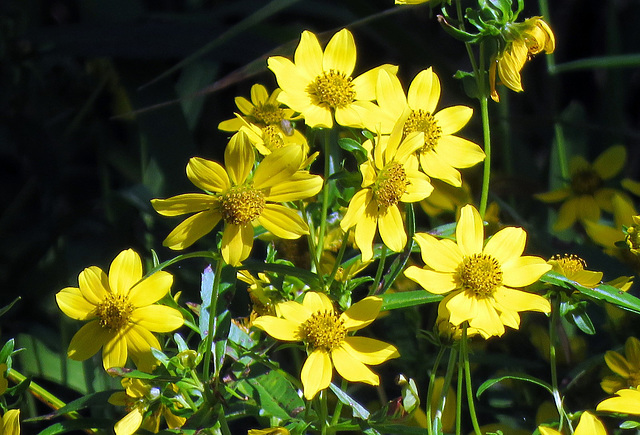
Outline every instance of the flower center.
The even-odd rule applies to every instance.
[[[284,110],[278,106],[273,104],[266,104],[259,106],[255,106],[251,112],[251,116],[254,117],[257,122],[266,125],[278,124],[284,117]]]
[[[582,195],[586,194],[589,195],[593,195],[597,189],[599,189],[602,185],[602,179],[594,170],[590,169],[585,169],[579,171],[572,176],[571,181],[571,187],[573,191],[577,194]]]
[[[226,223],[237,225],[242,225],[252,221],[262,214],[265,204],[264,194],[260,191],[246,185],[244,186],[237,186],[232,188],[227,192],[221,196],[220,204],[222,216]]]
[[[377,178],[375,185],[373,186],[373,190],[378,203],[386,207],[396,205],[404,194],[409,183],[407,179],[405,171],[402,165],[396,162],[392,162],[383,168]]]
[[[459,275],[464,289],[474,292],[476,296],[483,297],[491,296],[496,289],[502,284],[503,274],[498,261],[490,255],[484,254],[475,254],[465,258],[459,269]]]
[[[282,147],[284,143],[281,130],[275,125],[268,125],[262,129],[263,139],[266,147],[270,150],[273,151]]]
[[[637,253],[638,250],[640,250],[640,225],[632,225],[626,229],[625,241],[630,250],[634,253]]]
[[[314,104],[321,106],[327,106],[331,108],[342,108],[347,106],[355,100],[355,92],[351,77],[347,77],[344,73],[337,71],[331,70],[321,74],[307,87],[307,91],[311,98]]]
[[[323,312],[319,311],[315,313],[302,325],[303,335],[312,348],[320,348],[329,352],[336,348],[345,338],[347,331],[344,325],[344,321],[340,319],[338,315],[332,312],[326,311]]]
[[[405,122],[403,130],[405,136],[414,132],[424,132],[425,143],[419,152],[427,152],[434,149],[442,135],[442,128],[437,123],[433,115],[420,109],[421,110],[413,110],[408,118]]]
[[[565,254],[563,255],[555,255],[551,257],[551,260],[557,262],[557,263],[565,274],[573,274],[577,272],[585,270],[587,266],[586,261],[574,254]]]
[[[108,328],[113,331],[118,331],[128,324],[131,314],[134,308],[132,304],[128,302],[127,296],[118,294],[108,293],[107,297],[97,305],[97,314],[101,326]]]

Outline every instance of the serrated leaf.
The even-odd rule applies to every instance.
[[[506,375],[495,378],[490,379],[484,382],[478,389],[475,396],[479,398],[482,393],[492,386],[504,380],[510,379],[523,381],[532,383],[537,385],[547,390],[550,394],[554,394],[551,385],[535,377],[524,374],[512,374],[510,375]]]
[[[352,409],[353,417],[358,418],[365,420],[369,417],[370,414],[369,411],[343,391],[338,387],[331,382],[330,387],[331,391],[335,394],[339,401],[345,405],[349,406]]]
[[[386,293],[382,295],[383,301],[381,311],[385,311],[437,302],[443,299],[444,295],[438,295],[432,294],[424,290],[413,291],[392,293]]]

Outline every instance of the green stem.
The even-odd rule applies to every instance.
[[[569,168],[567,154],[567,149],[562,126],[558,121],[554,125],[555,137],[558,159],[558,163],[560,167],[561,176],[564,184],[570,179]]]
[[[203,371],[204,377],[204,381],[207,382],[211,379],[210,363],[213,357],[214,363],[214,372],[216,379],[219,372],[218,363],[214,354],[212,357],[212,351],[217,325],[217,319],[216,315],[217,311],[217,307],[218,295],[222,269],[224,263],[221,259],[216,262],[216,271],[215,269],[213,288],[211,294],[211,300],[209,306],[209,314],[208,331],[205,340],[205,345],[204,366]],[[204,390],[208,391],[209,389]]]
[[[491,167],[491,146],[490,127],[489,120],[488,99],[486,95],[482,94],[480,97],[480,105],[483,131],[484,151],[486,156],[484,162],[482,188],[479,213],[484,218],[487,206]]]
[[[321,432],[322,435],[328,435],[328,427],[327,423],[328,417],[328,404],[327,391],[322,389],[319,394],[320,409],[319,416],[320,416]]]
[[[320,218],[320,225],[315,255],[319,263],[321,256],[324,245],[324,240],[326,229],[327,217],[329,204],[330,184],[328,180],[331,174],[331,129],[327,129],[325,132],[324,153],[324,184],[322,194],[322,210]]]
[[[545,19],[548,24],[550,20],[549,8],[547,0],[539,0],[539,6],[541,14]],[[549,73],[553,74],[556,70],[555,63],[555,58],[553,53],[548,53],[545,57],[547,60],[547,68]]]
[[[374,280],[373,284],[370,289],[369,296],[375,293],[376,289],[379,287],[382,275],[384,269],[387,252],[386,246],[382,245],[381,250],[378,266]]]
[[[560,393],[558,385],[556,349],[556,343],[558,339],[557,335],[557,331],[560,326],[559,323],[560,317],[559,319],[560,298],[555,294],[551,299],[552,307],[551,318],[549,324],[549,355],[551,375],[551,379],[552,393],[559,417],[559,426],[558,430],[562,431],[565,419],[570,432],[572,435],[574,431],[570,420],[564,411],[562,395]]]
[[[232,433],[229,428],[227,423],[225,414],[224,409],[221,405],[219,408],[219,416],[218,420],[220,423],[220,430],[223,435],[232,435]]]
[[[300,205],[300,209],[308,225],[310,230],[309,234],[307,238],[309,253],[313,267],[314,271],[317,275],[319,279],[322,286],[325,287],[324,285],[323,276],[320,270],[320,257],[314,254],[318,248],[315,244],[315,232],[312,218],[307,212],[303,202],[301,200]],[[321,256],[321,249],[320,254]]]
[[[343,404],[339,399],[336,403],[330,424],[330,434],[334,434],[335,432],[336,431],[332,428],[337,425],[339,420],[342,409]],[[344,391],[346,390],[347,382],[346,380],[342,379],[340,388],[343,392]]]
[[[461,435],[462,417],[462,407],[463,385],[464,381],[463,376],[463,365],[464,365],[462,348],[458,356],[457,385],[456,411],[456,435]]]
[[[327,282],[326,283],[326,288],[329,289],[335,278],[338,270],[341,265],[348,242],[350,229],[346,231],[343,237],[340,248],[335,260],[334,265],[332,269]]]
[[[477,419],[473,396],[473,391],[471,382],[470,367],[468,353],[467,326],[466,322],[463,326],[461,344],[461,352],[464,363],[464,368],[466,389],[469,411],[473,427],[476,435],[482,435]]]
[[[433,393],[433,389],[438,368],[445,351],[445,347],[441,346],[436,356],[431,372],[429,376],[429,382],[426,399],[426,407],[427,425],[427,429],[428,435],[433,435],[432,420],[431,398]],[[443,390],[440,392],[442,397],[442,391],[446,391],[443,384]]]

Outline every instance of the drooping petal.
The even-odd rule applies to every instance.
[[[149,330],[153,332],[164,333],[173,331],[181,326],[184,322],[182,315],[179,311],[174,308],[162,305],[156,305],[154,304],[135,309],[132,313],[130,319],[131,322],[141,327]]]
[[[444,181],[452,186],[459,187],[462,185],[462,181],[460,172],[443,159],[441,158],[439,154],[433,151],[420,152],[420,162],[422,167],[426,174],[433,178],[437,178]]]
[[[253,321],[252,325],[263,330],[272,337],[278,340],[285,341],[298,341],[302,338],[299,333],[300,324],[291,320],[278,318],[274,316],[261,316]]]
[[[454,274],[450,272],[439,272],[423,269],[416,266],[410,266],[404,271],[405,276],[421,285],[427,291],[434,294],[445,294],[459,287],[457,282],[456,282]]]
[[[451,135],[442,136],[438,141],[438,153],[441,158],[453,167],[458,168],[465,168],[473,166],[485,159],[486,155],[480,146],[466,139]]]
[[[607,432],[602,422],[590,412],[586,410],[581,416],[578,424],[574,433],[576,435],[607,435]]]
[[[604,180],[610,179],[617,175],[623,168],[627,161],[626,156],[626,151],[625,147],[621,145],[617,145],[609,148],[596,158],[592,167],[595,172]]]
[[[553,267],[541,258],[533,256],[521,256],[513,259],[502,264],[503,280],[503,284],[510,287],[523,287],[531,284],[535,282]]]
[[[524,251],[527,237],[526,233],[522,228],[512,227],[506,227],[499,231],[493,236],[488,241],[484,248],[484,253],[492,256],[501,264],[513,259],[520,257]]]
[[[131,324],[126,331],[127,348],[132,359],[139,371],[151,372],[154,366],[158,364],[158,362],[151,352],[151,347],[160,350],[162,349],[160,342],[158,340],[149,330],[138,325]]]
[[[303,149],[302,145],[288,145],[274,151],[263,159],[255,171],[253,180],[255,189],[266,189],[287,182],[293,174],[297,172],[304,157]]]
[[[377,225],[377,218],[378,208],[375,201],[371,201],[367,205],[363,214],[359,218],[355,231],[355,241],[361,252],[362,261],[370,261],[373,257],[373,240],[375,236]]]
[[[466,106],[451,106],[441,110],[434,115],[435,120],[442,131],[442,136],[450,135],[456,133],[467,124],[473,114],[473,109]]]
[[[640,415],[640,390],[630,389],[623,389],[616,392],[616,397],[606,399],[598,404],[595,411],[604,411],[635,415]]]
[[[293,210],[285,206],[278,204],[266,204],[261,214],[258,218],[258,222],[266,229],[278,237],[286,239],[294,239],[298,238],[302,235],[309,234],[309,230],[308,226],[300,216]]]
[[[356,46],[352,33],[346,29],[342,29],[333,36],[325,48],[324,55],[322,59],[322,67],[324,71],[329,71],[333,70],[337,72],[341,72],[350,77],[354,69],[356,61]]]
[[[217,201],[215,197],[205,194],[183,194],[165,199],[152,199],[151,203],[156,212],[164,216],[176,216],[191,213],[201,212],[212,208]]]
[[[334,311],[333,303],[329,297],[326,294],[318,292],[307,292],[304,297],[303,302],[304,307],[308,309],[312,313],[321,312],[325,312],[333,313]]]
[[[20,409],[9,409],[2,417],[0,423],[3,435],[20,435]]]
[[[103,358],[103,365],[106,370],[113,367],[124,367],[126,364],[128,356],[128,352],[127,339],[121,332],[117,332],[114,336],[105,343],[102,354]]]
[[[304,71],[304,72],[308,77],[313,78],[322,73],[323,69],[322,66],[323,52],[316,35],[308,31],[304,31],[301,36],[300,42],[294,54],[294,60],[296,67]],[[280,87],[284,87],[281,84]]]
[[[342,230],[346,231],[353,226],[359,223],[360,218],[363,214],[367,206],[373,199],[373,193],[371,189],[361,189],[352,198],[350,202],[346,213],[340,223]]]
[[[354,304],[341,314],[340,319],[344,321],[343,326],[349,331],[355,331],[364,328],[375,320],[382,306],[382,298],[375,296],[369,296]]]
[[[475,207],[471,205],[465,205],[461,210],[456,229],[456,241],[461,250],[463,255],[470,256],[474,254],[482,253],[483,249],[484,235],[484,229],[482,219],[479,213]]]
[[[222,217],[219,211],[209,210],[195,214],[186,219],[177,226],[166,238],[163,242],[163,245],[173,250],[179,250],[186,249],[198,240],[213,230]]]
[[[186,168],[187,178],[197,187],[205,191],[219,193],[227,190],[231,187],[231,183],[225,169],[218,163],[197,157],[193,157],[189,161]]]
[[[413,110],[420,110],[433,114],[434,112],[440,97],[440,83],[439,79],[431,67],[426,70],[424,70],[417,74],[410,85],[407,99],[409,107]]]
[[[104,344],[115,335],[107,328],[102,327],[97,319],[84,325],[73,337],[69,345],[68,352],[68,358],[78,361],[82,361],[87,359],[96,354]]]
[[[239,266],[249,255],[252,249],[254,232],[253,228],[251,224],[235,225],[226,223],[223,235],[221,249],[222,256],[226,263],[234,267]]]
[[[301,375],[301,380],[303,385],[304,397],[308,400],[313,399],[319,391],[328,388],[332,377],[332,363],[328,352],[320,349],[316,349],[308,356],[302,368]]]
[[[114,430],[116,435],[131,435],[135,433],[140,427],[142,423],[143,417],[142,409],[139,407],[135,407],[124,417],[120,420],[114,425]]]
[[[123,295],[127,295],[129,291],[142,277],[142,263],[139,255],[131,249],[127,249],[119,254],[111,263],[108,275],[110,288],[113,293]]]
[[[504,334],[505,330],[504,326],[496,310],[488,298],[477,299],[477,312],[469,321],[469,326],[478,329],[482,336],[485,338],[492,336],[501,336]]]
[[[169,292],[173,282],[173,276],[169,273],[165,271],[158,271],[147,277],[132,288],[129,294],[129,302],[136,307],[143,307],[155,303]]]
[[[402,251],[407,242],[407,237],[402,218],[402,216],[397,206],[386,207],[381,210],[378,219],[378,227],[383,243],[392,250],[396,252]]]
[[[265,195],[266,201],[281,202],[296,201],[301,199],[305,199],[315,195],[322,189],[323,183],[322,177],[310,174],[304,171],[298,171],[292,175],[290,179],[285,182],[272,186]]]
[[[335,367],[337,372],[345,379],[351,382],[361,382],[373,385],[379,385],[379,376],[376,374],[364,364],[340,346],[331,351],[331,358]]]
[[[247,135],[242,130],[233,135],[225,149],[224,155],[226,170],[231,181],[235,185],[239,185],[243,184],[252,170],[255,160],[255,154]]]
[[[472,293],[464,290],[462,290],[452,294],[447,301],[445,306],[450,315],[449,321],[454,325],[457,326],[468,320],[474,318],[478,313],[478,300]]]
[[[69,317],[78,320],[86,320],[96,315],[95,314],[96,305],[88,301],[82,294],[78,288],[68,287],[59,291],[56,295],[56,302],[63,313]]]
[[[463,261],[464,257],[458,245],[452,241],[447,239],[439,240],[427,233],[416,233],[414,239],[420,248],[422,258],[425,264],[439,272],[446,272],[450,273],[455,271]]]
[[[366,337],[350,336],[345,338],[341,346],[347,352],[356,359],[365,364],[372,365],[378,365],[390,359],[399,357],[400,355],[396,347],[392,345],[379,340]]]

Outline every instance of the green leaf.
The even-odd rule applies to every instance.
[[[0,317],[2,316],[12,308],[15,303],[21,299],[20,297],[16,297],[12,302],[5,306],[1,308],[0,309]]]
[[[11,356],[14,351],[15,342],[13,338],[9,340],[5,343],[5,344],[0,351],[0,363],[6,363],[8,358]]]
[[[506,375],[499,377],[490,379],[484,382],[478,389],[476,393],[476,397],[480,397],[483,392],[492,386],[504,380],[511,379],[529,382],[540,386],[545,389],[551,394],[553,394],[553,390],[551,386],[547,383],[535,377],[524,374],[512,374],[510,375]]]
[[[102,391],[83,396],[71,402],[57,410],[49,414],[39,416],[24,420],[27,421],[39,421],[48,420],[86,408],[94,405],[99,406],[103,406],[107,403],[110,396],[114,393],[122,390],[111,390],[109,391]]]
[[[332,383],[331,382],[330,387],[331,391],[335,394],[340,402],[350,407],[353,413],[353,417],[358,418],[365,420],[369,417],[370,414],[369,411],[356,401],[348,395],[348,394]]]
[[[636,429],[640,428],[640,422],[627,420],[622,423],[621,423],[619,427],[622,429]]]
[[[578,304],[570,312],[572,321],[580,330],[589,335],[595,335],[596,331],[594,326],[591,320],[586,311],[586,308],[584,304]]]
[[[386,293],[382,295],[383,303],[381,311],[385,311],[437,302],[441,300],[445,296],[432,294],[424,290],[416,290],[418,291],[413,291],[393,293]]]
[[[313,290],[317,290],[321,288],[318,276],[314,273],[308,271],[304,269],[286,265],[262,262],[250,260],[246,260],[242,265],[242,269],[257,273],[262,272],[272,272],[284,276],[289,275],[298,278],[309,286]]]
[[[39,433],[39,435],[52,435],[88,429],[109,429],[113,427],[114,421],[111,419],[88,418],[84,419],[72,420],[55,423]]]
[[[258,395],[256,399],[261,409],[261,415],[272,417],[276,417],[284,420],[292,418],[304,405],[303,400],[298,396],[297,391],[293,386],[282,374],[274,369],[266,374],[246,381],[254,388]]]

